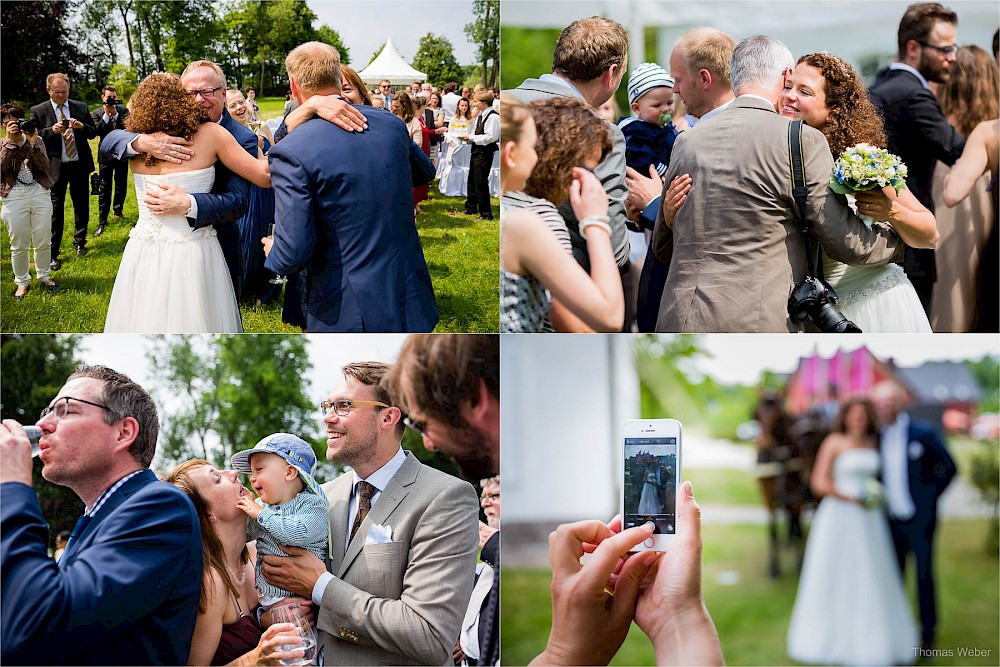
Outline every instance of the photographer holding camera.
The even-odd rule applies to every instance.
[[[49,164],[44,145],[39,136],[37,126],[30,120],[24,120],[25,111],[17,104],[0,105],[0,118],[7,134],[0,145],[0,215],[10,236],[12,266],[16,288],[14,295],[19,302],[27,295],[30,283],[29,249],[33,244],[35,251],[36,278],[51,291],[59,288],[50,278],[50,260],[52,205],[49,189],[54,184],[47,172]]]
[[[109,212],[113,209],[115,217],[123,219],[123,208],[127,189],[128,161],[115,159],[111,155],[98,155],[99,174],[92,177],[92,194],[99,194],[99,225],[94,234],[95,238],[100,236],[104,231],[108,221]],[[103,140],[113,129],[124,129],[124,124],[129,114],[128,109],[121,104],[114,86],[106,85],[102,90],[102,106],[92,113],[92,118],[99,137]],[[114,193],[112,208],[112,184]]]
[[[54,73],[46,77],[46,90],[51,98],[31,108],[31,118],[38,127],[49,159],[49,174],[54,183],[51,189],[52,209],[52,243],[50,268],[54,271],[62,267],[59,258],[63,232],[66,191],[68,186],[72,198],[75,223],[73,242],[78,256],[87,255],[86,240],[89,217],[88,181],[90,173],[94,171],[94,163],[89,141],[97,135],[89,110],[83,102],[69,99],[70,83],[66,74]]]

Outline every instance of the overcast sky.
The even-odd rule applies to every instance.
[[[404,60],[411,64],[419,46],[419,41],[426,33],[447,37],[452,44],[456,60],[462,65],[475,64],[475,46],[468,43],[463,26],[473,21],[472,2],[461,0],[362,0],[307,0],[308,5],[318,17],[315,27],[324,24],[338,31],[350,54],[351,64],[358,72],[366,66],[374,51],[390,36]]]
[[[763,369],[788,374],[796,368],[799,358],[817,351],[827,358],[839,349],[850,351],[865,346],[882,360],[894,359],[901,366],[913,367],[932,360],[951,360],[978,359],[988,354],[1000,355],[1000,340],[995,334],[873,335],[843,335],[815,334],[811,335],[767,334],[744,335],[730,334],[700,336],[701,346],[714,357],[697,362],[695,368],[713,377],[720,382],[750,384],[756,383]]]
[[[309,375],[307,394],[318,404],[341,379],[340,370],[346,363],[356,361],[381,361],[389,363],[394,361],[406,336],[402,334],[314,334],[305,336],[308,342],[307,349],[313,367]],[[130,376],[133,380],[148,389],[158,385],[151,371],[148,355],[149,344],[143,336],[120,334],[83,335],[78,355],[87,363],[107,365]]]

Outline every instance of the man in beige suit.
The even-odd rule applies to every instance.
[[[441,665],[449,661],[471,595],[478,547],[478,498],[472,485],[420,463],[411,453],[400,449],[404,429],[399,408],[395,407],[381,380],[390,367],[377,361],[348,364],[344,369],[344,381],[323,404],[328,438],[327,457],[354,469],[323,486],[330,503],[330,532],[333,543],[333,558],[325,564],[304,550],[289,548],[290,558],[265,557],[264,574],[269,581],[313,600],[319,607],[316,626],[326,665],[428,664]]]
[[[805,246],[797,229],[789,163],[788,124],[774,109],[795,62],[784,44],[760,35],[745,39],[736,47],[731,60],[731,82],[737,97],[724,111],[681,134],[675,144],[665,183],[669,184],[677,175],[690,174],[694,183],[685,203],[677,212],[672,232],[659,215],[653,238],[655,256],[671,263],[655,329],[663,332],[793,332],[800,328],[789,316],[787,302],[792,290],[808,272]],[[904,245],[888,225],[876,222],[869,230],[849,209],[844,198],[827,188],[834,163],[827,142],[820,131],[803,125],[802,142],[808,198],[805,217],[811,233],[830,257],[848,264],[883,264],[902,257]]]

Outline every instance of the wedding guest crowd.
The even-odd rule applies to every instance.
[[[552,71],[506,92],[525,103],[548,97],[576,97],[596,111],[609,102],[627,74],[632,115],[611,128],[612,145],[594,169],[609,198],[608,222],[625,305],[624,330],[675,332],[860,331],[894,333],[981,329],[983,317],[995,312],[996,254],[991,235],[996,226],[988,195],[990,152],[973,149],[967,164],[983,187],[958,188],[969,181],[963,170],[953,182],[957,202],[974,189],[977,195],[956,214],[936,220],[932,181],[938,167],[937,198],[944,203],[947,167],[954,164],[977,126],[983,125],[976,146],[985,146],[996,115],[997,60],[978,47],[958,44],[958,14],[937,3],[915,3],[899,19],[895,57],[869,89],[850,63],[830,53],[792,55],[780,42],[764,35],[737,42],[715,28],[693,28],[679,37],[666,64],[643,63],[628,72],[628,34],[618,22],[597,16],[576,20],[563,31],[555,46]],[[895,155],[907,167],[905,181],[886,171],[895,186],[859,192],[842,179],[847,197],[828,188],[837,160],[848,159],[861,143]],[[586,247],[567,199],[556,202],[567,232],[542,215],[558,242],[567,233],[577,261],[588,271]],[[793,198],[789,151],[789,119],[803,149],[805,197]],[[533,310],[549,313],[538,318],[542,330],[577,331],[557,315],[560,303],[536,289]],[[521,319],[524,298],[510,298],[502,306],[502,320]],[[629,270],[629,227],[639,251],[631,255],[641,267],[637,286]],[[547,132],[566,133],[566,128],[545,129],[536,121],[539,148],[545,145]],[[553,253],[546,262],[552,274],[560,256]],[[746,179],[746,164],[754,164],[753,178]],[[507,193],[512,206],[523,195]],[[935,252],[946,252],[947,261],[936,261]],[[945,296],[934,305],[935,290]]]

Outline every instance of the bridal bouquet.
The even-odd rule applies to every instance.
[[[830,189],[840,194],[851,194],[883,187],[892,185],[898,194],[905,186],[905,179],[907,175],[907,167],[898,157],[883,149],[865,143],[861,143],[845,150],[836,160],[830,182]],[[869,225],[875,220],[862,214],[861,219]]]
[[[876,479],[869,479],[862,488],[859,498],[860,504],[867,509],[871,509],[881,507],[885,502],[885,495],[884,486]]]

